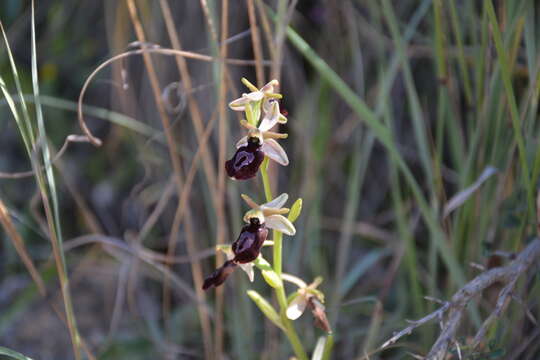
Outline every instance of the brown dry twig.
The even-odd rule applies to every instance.
[[[456,334],[468,304],[474,298],[480,296],[485,289],[496,283],[500,283],[504,285],[501,290],[494,310],[486,319],[475,336],[472,345],[473,350],[481,343],[492,323],[501,316],[513,297],[513,291],[518,279],[522,275],[535,263],[540,259],[540,238],[535,238],[528,246],[517,255],[515,259],[505,266],[491,269],[479,275],[465,285],[455,293],[449,302],[444,302],[440,308],[419,320],[412,321],[408,327],[396,333],[380,347],[380,351],[396,342],[400,338],[411,333],[416,328],[434,319],[441,319],[441,333],[425,358],[429,360],[436,360],[443,359],[451,345],[455,343]]]

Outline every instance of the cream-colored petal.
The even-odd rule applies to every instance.
[[[265,221],[266,227],[279,231],[287,235],[291,236],[295,234],[296,230],[294,226],[288,219],[281,215],[272,215],[265,217]]]
[[[250,100],[249,99],[245,97],[241,97],[241,98],[236,99],[229,103],[229,107],[233,110],[238,111],[244,111],[245,109],[245,105],[249,103]]]
[[[278,86],[279,84],[278,80],[274,79],[273,79],[262,87],[260,90],[261,92],[265,94],[269,94],[274,93],[274,86]]]
[[[298,319],[303,313],[305,310],[307,304],[307,300],[304,296],[299,294],[295,299],[291,302],[286,311],[286,315],[288,319],[294,320]]]
[[[248,142],[248,137],[246,136],[242,138],[236,143],[236,148],[239,148],[246,145]]]
[[[264,113],[268,113],[271,109],[273,103],[275,102],[274,99],[267,97],[265,97],[262,104],[262,109]]]
[[[257,102],[263,99],[265,94],[260,91],[256,91],[258,92],[252,92],[247,94],[243,94],[242,97],[248,99],[250,103],[251,102]]]
[[[260,131],[267,131],[269,130],[277,124],[279,119],[280,114],[279,107],[277,101],[274,101],[271,106],[269,111],[265,113],[265,115],[262,120],[258,128],[259,128]]]
[[[259,207],[263,208],[282,208],[285,203],[286,203],[288,199],[288,195],[287,193],[283,193],[278,196],[269,202],[263,204]]]
[[[253,282],[254,280],[254,268],[253,270],[254,264],[250,262],[251,263],[242,264],[238,264],[242,270],[246,273],[250,281]]]
[[[265,139],[261,148],[262,151],[271,159],[282,165],[286,166],[290,163],[287,155],[284,149],[278,144],[276,140],[272,139]]]
[[[242,199],[243,199],[250,208],[255,209],[259,209],[260,207],[254,200],[247,195],[245,194],[241,194]]]

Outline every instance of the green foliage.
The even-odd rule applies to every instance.
[[[188,105],[181,112],[168,114],[172,127],[163,129],[139,52],[103,68],[90,85],[82,107],[89,128],[104,141],[101,148],[72,143],[58,161],[55,154],[69,134],[83,134],[76,120],[78,94],[85,78],[104,60],[124,51],[135,37],[126,2],[38,2],[33,30],[30,2],[8,0],[0,2],[0,19],[7,33],[0,51],[0,174],[34,169],[33,177],[11,179],[0,175],[0,198],[8,204],[11,216],[47,286],[46,300],[62,298],[59,309],[83,335],[99,333],[98,358],[144,358],[175,351],[201,357],[204,345],[199,308],[211,318],[212,335],[222,317],[224,357],[249,359],[290,357],[293,351],[286,338],[267,331],[247,294],[271,320],[291,335],[280,313],[298,292],[296,286],[281,280],[281,272],[310,280],[322,274],[327,310],[336,333],[328,339],[313,327],[308,314],[294,323],[302,343],[314,359],[327,359],[331,343],[335,359],[395,357],[427,353],[439,331],[436,323],[418,329],[382,354],[375,350],[409,319],[420,318],[439,306],[423,296],[448,301],[460,286],[480,272],[468,264],[489,265],[492,255],[518,252],[536,232],[535,197],[540,178],[539,71],[540,8],[535,1],[474,1],[438,0],[298,2],[288,25],[287,1],[253,1],[266,81],[278,70],[290,122],[279,127],[291,135],[284,145],[292,165],[276,168],[265,159],[262,179],[240,183],[227,180],[220,162],[232,154],[235,142],[246,133],[236,125],[239,118],[221,107],[219,89],[225,86],[224,104],[246,92],[235,78],[255,79],[254,67],[214,60],[209,63],[186,57],[153,54],[161,89],[176,81],[188,86],[176,63],[186,58],[192,89],[178,95]],[[288,218],[297,229],[296,237],[269,236],[278,249],[262,249],[267,262],[256,262],[263,275],[250,284],[238,270],[224,286],[223,304],[208,292],[200,302],[194,301],[198,266],[204,275],[213,269],[216,240],[229,245],[238,235],[246,209],[238,194],[262,194],[268,199],[285,190],[292,196]],[[149,46],[174,47],[172,37],[164,31],[163,2],[171,6],[172,23],[183,50],[220,56],[223,2],[134,1],[136,6]],[[489,289],[471,308],[459,332],[463,358],[504,358],[535,333],[523,305],[539,319],[540,280],[532,275],[515,289],[522,306],[513,301],[488,337],[483,350],[472,350],[465,344],[492,309],[498,289]],[[9,261],[2,265],[0,343],[17,350],[28,329],[48,330],[31,311],[44,301],[36,286],[26,283],[27,272],[15,256],[8,234],[0,233],[0,240]],[[254,59],[247,3],[230,1],[227,58]],[[174,134],[181,173],[172,172],[165,135]],[[188,193],[180,216],[174,217],[182,195],[167,185],[179,180]],[[533,340],[517,357],[537,358],[540,348]],[[56,358],[69,358],[73,353],[67,333]],[[199,137],[190,95],[195,100],[202,123]],[[259,118],[261,106],[249,107],[247,121]],[[165,256],[171,247],[174,257],[169,274]],[[36,343],[27,353],[36,359],[42,350]],[[78,315],[91,314],[93,320],[74,323]],[[196,248],[188,255],[188,236],[193,237]],[[42,197],[33,194],[46,195],[50,202],[46,216]],[[490,165],[499,171],[483,178]],[[287,47],[277,49],[281,35]],[[144,226],[148,236],[136,236]],[[92,241],[78,237],[94,233]],[[140,43],[128,47],[137,52]]]

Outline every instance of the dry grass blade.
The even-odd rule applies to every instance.
[[[7,209],[1,198],[0,200],[0,221],[6,233],[11,240],[17,252],[32,278],[38,288],[39,293],[44,297],[46,294],[46,290],[44,282],[40,274],[37,270],[25,247],[23,238],[21,236],[14,225]]]
[[[255,0],[248,0],[247,2],[249,22],[250,24],[252,44],[253,44],[254,57],[256,61],[256,71],[257,85],[260,89],[264,85],[265,81],[264,78],[264,74],[262,62],[262,50],[257,22],[254,4],[253,1]]]
[[[486,180],[490,177],[498,172],[498,169],[488,166],[482,173],[474,183],[465,189],[461,191],[452,197],[447,203],[444,208],[443,217],[447,217],[449,214],[460,206],[475,193]]]
[[[167,138],[168,147],[177,187],[178,194],[182,194],[183,189],[182,170],[179,158],[177,155],[177,146],[170,128],[171,128],[167,113],[162,101],[158,78],[151,58],[149,53],[143,53],[143,57],[150,80],[154,96]],[[198,310],[204,337],[205,358],[212,359],[211,350],[210,324],[207,313],[201,306],[198,306]],[[133,0],[127,0],[127,3],[130,15],[137,37],[140,42],[145,43],[146,39],[145,34],[138,16],[136,7]],[[196,288],[195,292],[199,303],[204,303],[205,297],[202,291],[202,270],[198,262],[191,262],[192,274]],[[175,244],[180,226],[180,216],[176,216],[181,210],[179,202],[169,239],[168,256],[174,255]],[[188,214],[184,222],[187,231],[188,255],[196,254],[197,248],[194,239],[190,218]],[[168,282],[164,283],[164,300],[163,305],[164,317],[168,318],[170,303],[170,297],[168,293]],[[204,151],[206,167],[208,174],[213,179],[213,171],[211,157],[209,152]],[[202,133],[201,129],[196,126],[198,130],[198,136]]]
[[[218,156],[218,164],[224,164],[226,159],[227,131],[228,125],[226,109],[227,84],[226,79],[228,74],[226,65],[223,61],[220,63],[219,84],[220,82],[218,106],[219,107]],[[219,166],[218,176],[217,209],[216,208],[218,226],[217,231],[216,244],[219,245],[227,241],[227,228],[225,220],[225,171],[224,166]],[[224,327],[223,323],[224,303],[224,288],[219,288],[216,292],[216,318],[214,332],[214,354],[216,358],[222,357],[223,347]],[[228,49],[226,40],[228,36],[228,28],[229,4],[228,0],[222,2],[221,16],[221,38],[220,59],[226,59]],[[224,260],[222,253],[218,252],[216,258],[216,267],[221,266]],[[213,24],[205,11],[208,18],[209,27]]]

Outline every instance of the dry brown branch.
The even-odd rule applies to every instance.
[[[481,295],[485,289],[496,283],[505,284],[499,295],[494,311],[486,319],[478,331],[473,341],[472,348],[476,348],[484,338],[492,323],[503,313],[513,297],[513,291],[518,279],[522,275],[536,262],[540,259],[540,238],[535,238],[526,248],[519,253],[515,259],[505,266],[491,269],[479,275],[468,283],[455,293],[450,301],[443,304],[439,309],[420,319],[412,322],[409,326],[395,334],[379,348],[381,350],[396,342],[400,338],[411,333],[416,328],[434,319],[440,319],[442,324],[441,332],[425,359],[432,360],[444,359],[450,346],[456,343],[456,333],[470,301]]]

